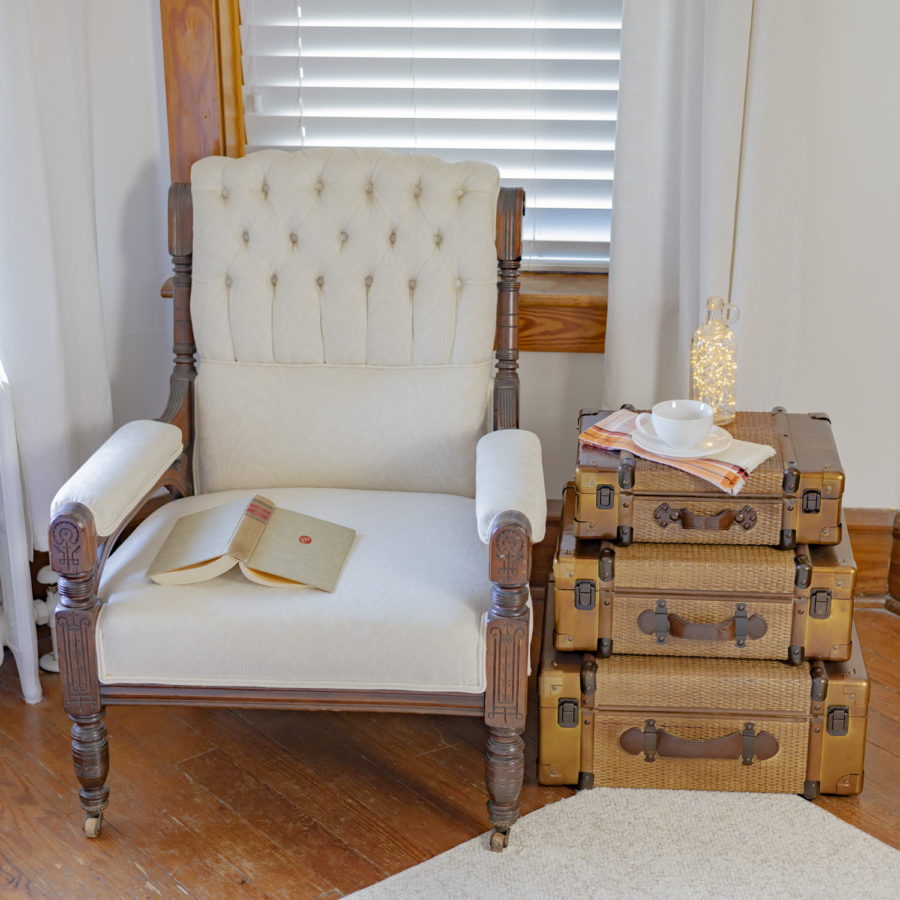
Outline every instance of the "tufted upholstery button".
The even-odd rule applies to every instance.
[[[233,279],[229,274],[225,279],[225,283],[226,287],[231,287],[233,283]]]
[[[323,189],[324,185],[323,181],[320,179],[318,180],[317,180],[315,184],[315,188],[317,192],[321,192]]]
[[[319,287],[322,287],[324,284],[324,277],[320,275],[316,278],[316,282]]]
[[[246,244],[249,240],[249,232],[245,230],[242,234],[242,239]]]
[[[391,244],[395,244],[397,236],[396,231],[392,231],[390,234],[389,239]]]
[[[373,193],[373,185],[371,181],[368,181],[366,187],[366,193],[370,195]]]
[[[421,185],[416,185],[413,190],[413,196],[418,198],[421,194]]]
[[[411,289],[415,289],[416,285],[416,280],[415,278],[411,278],[408,283],[409,288]]]
[[[442,234],[439,232],[434,235],[434,241],[435,245],[440,245],[442,241]]]
[[[227,188],[223,187],[221,191],[221,197],[226,200],[229,196],[229,191]]]
[[[371,286],[373,282],[373,278],[371,275],[367,275],[365,279],[365,283],[366,287],[371,287]]]
[[[278,284],[278,275],[273,273],[271,277],[271,282],[273,286]]]
[[[267,182],[263,182],[262,186],[261,187],[262,192],[267,195],[269,192],[269,186]]]
[[[461,287],[463,283],[462,279],[458,277],[455,280],[455,284],[457,288]]]
[[[464,188],[459,188],[456,193],[457,198],[461,198],[464,196],[466,192]]]
[[[292,232],[291,232],[289,236],[292,244],[297,244],[298,242],[298,237],[296,233]]]
[[[342,243],[347,241],[348,240],[348,236],[346,232],[342,230],[339,235],[340,240]]]

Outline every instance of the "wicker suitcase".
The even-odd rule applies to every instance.
[[[583,788],[597,786],[800,793],[811,799],[819,794],[856,794],[862,790],[869,684],[859,647],[846,662],[812,662],[793,667],[777,661],[620,656],[598,661],[594,654],[556,652],[551,635],[553,591],[549,590],[539,687],[540,716],[539,781],[543,784],[576,784]]]
[[[626,451],[610,452],[579,445],[576,470],[576,533],[578,537],[615,539],[621,544],[640,542],[771,545],[790,550],[798,543],[837,544],[841,538],[841,500],[845,481],[829,421],[825,413],[789,414],[779,407],[770,413],[741,411],[727,428],[737,439],[773,445],[777,453],[753,471],[738,496],[726,495],[703,480],[672,467],[645,460]],[[579,420],[579,434],[607,415],[606,411],[582,411]]]
[[[844,660],[849,657],[856,570],[848,536],[838,546],[799,546],[792,552],[762,546],[661,544],[637,543],[621,548],[608,541],[581,540],[575,537],[575,489],[570,483],[564,494],[559,546],[553,569],[556,588],[556,648],[560,650],[592,650],[605,657],[615,653],[778,659],[798,664],[805,658]]]

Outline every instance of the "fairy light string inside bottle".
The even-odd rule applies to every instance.
[[[709,403],[715,410],[714,421],[716,425],[724,425],[734,421],[736,408],[736,344],[734,332],[729,326],[737,320],[739,311],[737,307],[724,301],[722,297],[711,297],[706,300],[707,312],[706,320],[693,335],[691,351],[691,398]]]

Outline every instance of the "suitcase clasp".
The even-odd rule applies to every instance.
[[[575,608],[579,610],[591,610],[595,608],[596,588],[595,583],[591,580],[577,580],[575,584],[575,589],[574,598]]]
[[[801,508],[803,513],[814,514],[821,512],[821,492],[815,488],[810,490],[805,490],[802,495]]]
[[[833,706],[828,708],[827,721],[827,731],[829,735],[838,736],[843,736],[847,734],[849,729],[849,708],[845,706]]]
[[[558,726],[564,728],[573,728],[577,726],[579,722],[580,712],[578,700],[574,699],[560,699],[558,702]]]

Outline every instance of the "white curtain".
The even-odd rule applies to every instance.
[[[608,314],[603,392],[606,403],[616,406],[627,400],[645,407],[660,399],[687,395],[690,340],[708,295],[727,295],[731,265],[751,18],[752,0],[679,0],[625,0],[623,21],[618,129],[617,133]]]
[[[86,25],[87,18],[84,0],[4,0],[0,9],[0,197],[0,355],[12,388],[26,496],[35,548],[46,549],[50,502],[57,488],[112,430],[110,390],[98,273]]]
[[[605,404],[648,404],[687,393],[690,337],[702,318],[706,296],[721,295],[739,306],[737,405],[748,410],[782,405],[798,413],[824,409],[831,417],[847,480],[845,505],[895,508],[900,502],[900,368],[896,364],[896,336],[900,331],[895,257],[900,225],[900,169],[895,158],[900,141],[900,61],[894,36],[900,31],[900,4],[887,0],[790,0],[625,0],[611,254],[610,291],[603,392]]]

